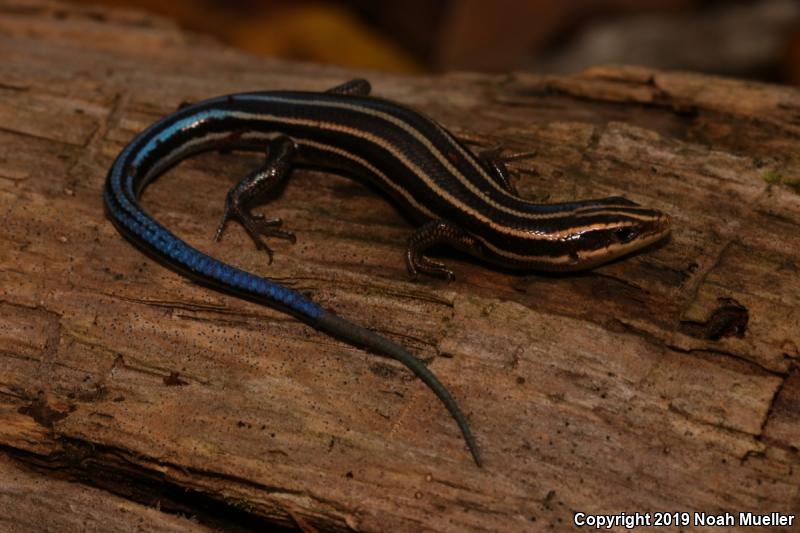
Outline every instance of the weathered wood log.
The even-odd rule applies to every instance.
[[[181,532],[213,531],[184,517],[171,516],[154,508],[146,507],[129,499],[111,495],[104,491],[37,474],[15,465],[7,457],[0,457],[0,510],[0,531],[53,531],[114,532],[147,531],[176,533]]]
[[[35,1],[0,1],[0,451],[0,497],[6,517],[30,510],[32,485],[45,509],[18,522],[0,522],[8,530],[52,527],[65,512],[118,524],[123,506],[154,529],[258,528],[273,522],[307,529],[572,530],[574,513],[800,511],[800,379],[797,368],[800,333],[800,91],[691,74],[607,66],[569,77],[449,75],[430,79],[371,75],[376,93],[426,112],[475,146],[537,152],[535,158],[515,163],[521,195],[544,202],[620,194],[671,213],[675,225],[671,241],[589,273],[560,276],[505,272],[456,255],[446,255],[460,276],[452,285],[433,280],[408,281],[401,258],[411,225],[379,194],[343,177],[299,170],[270,210],[298,234],[297,246],[275,241],[276,261],[270,266],[238,228],[217,244],[211,238],[227,188],[261,160],[256,154],[205,154],[180,165],[147,191],[143,203],[162,223],[207,252],[310,294],[325,306],[399,341],[427,361],[465,409],[486,460],[476,469],[452,420],[428,390],[401,366],[324,336],[276,311],[196,286],[145,257],[121,238],[104,216],[100,192],[109,163],[136,132],[185,101],[258,88],[324,89],[360,73],[248,57],[185,33],[151,16]],[[197,521],[177,520],[172,514],[195,516]]]

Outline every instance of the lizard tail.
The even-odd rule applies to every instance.
[[[323,331],[350,344],[367,348],[385,356],[398,360],[408,368],[430,388],[442,402],[455,420],[459,427],[475,462],[479,468],[482,464],[477,445],[464,416],[457,404],[445,387],[427,367],[404,348],[388,339],[358,325],[341,318],[329,312],[324,312],[314,322],[314,326]]]

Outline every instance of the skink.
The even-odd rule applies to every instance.
[[[426,256],[427,249],[443,243],[495,264],[513,268],[564,271],[590,268],[658,241],[669,232],[669,216],[620,197],[551,204],[535,204],[517,196],[498,152],[474,154],[436,122],[396,103],[369,96],[370,84],[359,78],[324,92],[276,91],[233,94],[186,106],[154,123],[138,135],[122,150],[109,171],[104,191],[105,211],[118,230],[138,247],[172,269],[203,284],[283,310],[326,334],[397,360],[414,372],[440,399],[456,421],[476,464],[481,465],[478,447],[463,414],[445,387],[427,367],[397,343],[329,312],[301,294],[261,276],[231,266],[193,248],[154,220],[138,203],[143,189],[171,166],[193,154],[214,149],[266,150],[266,162],[229,191],[216,237],[220,238],[229,219],[241,223],[259,248],[273,256],[262,235],[294,240],[294,234],[280,229],[281,221],[250,213],[250,204],[277,191],[295,166],[325,168],[377,184],[420,225],[410,238],[404,260],[411,275],[422,273],[452,280],[453,272],[445,265]]]

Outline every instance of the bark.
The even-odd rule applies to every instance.
[[[231,51],[148,15],[35,1],[0,1],[0,404],[0,503],[17,522],[0,522],[6,530],[68,529],[68,513],[109,525],[142,519],[143,529],[263,529],[268,524],[335,530],[572,530],[574,513],[799,511],[800,358],[800,91],[693,74],[601,66],[572,77],[486,76],[397,77],[258,58]],[[277,257],[270,267],[241,229],[233,227],[220,244],[211,240],[227,189],[262,160],[257,154],[205,154],[180,165],[146,192],[144,205],[158,220],[203,251],[311,294],[321,305],[410,347],[444,381],[465,411],[484,455],[485,468],[475,468],[453,421],[427,389],[401,366],[333,340],[278,312],[197,286],[145,257],[118,234],[104,216],[100,192],[112,159],[136,132],[185,101],[258,88],[324,89],[358,75],[369,75],[376,93],[426,112],[478,149],[503,145],[511,151],[535,151],[535,157],[511,164],[521,195],[543,202],[618,195],[670,212],[675,227],[668,243],[590,272],[559,276],[501,271],[452,253],[442,256],[458,270],[456,282],[408,281],[402,257],[411,224],[376,192],[343,177],[298,170],[280,199],[263,209],[297,233],[298,243],[273,242]]]

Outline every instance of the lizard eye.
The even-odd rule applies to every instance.
[[[622,227],[614,230],[614,235],[617,240],[621,243],[625,243],[629,242],[635,238],[637,234],[633,228],[627,227]]]

